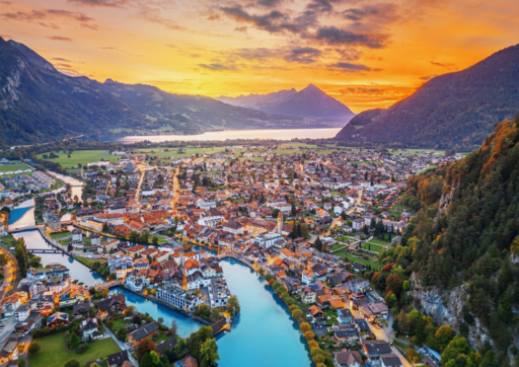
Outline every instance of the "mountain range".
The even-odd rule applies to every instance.
[[[302,119],[291,114],[271,113],[232,105],[207,97],[167,93],[155,87],[141,84],[133,85],[107,80],[103,83],[81,76],[70,76],[59,71],[52,64],[23,44],[0,38],[0,145],[24,144],[82,135],[93,139],[115,136],[161,133],[190,134],[227,129],[323,127],[328,125],[318,122],[319,110],[312,114],[312,119]],[[308,98],[318,98],[320,103],[327,99],[337,102],[315,88],[309,88]]]
[[[276,115],[293,116],[315,121],[321,121],[329,126],[338,127],[344,126],[354,115],[352,111],[346,106],[337,100],[329,96],[313,84],[311,84],[299,91],[293,89],[283,90],[268,94],[253,94],[236,97],[219,97],[220,101],[236,106],[253,109]]]
[[[336,138],[345,142],[358,145],[373,144],[392,146],[443,148],[470,150],[478,146],[493,130],[497,122],[515,115],[519,110],[519,44],[502,50],[464,70],[435,77],[428,81],[413,94],[387,109],[368,110],[356,116],[339,132]]]

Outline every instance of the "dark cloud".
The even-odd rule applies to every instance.
[[[284,0],[259,0],[257,1],[258,5],[265,7],[274,7],[279,5]]]
[[[346,62],[339,62],[337,63],[332,65],[333,68],[335,68],[347,71],[355,72],[364,71],[368,71],[372,70],[371,68],[365,65],[361,64],[352,63]]]
[[[72,60],[66,59],[68,58],[58,57],[53,57],[52,60],[59,62],[68,63],[72,62],[70,61]]]
[[[359,59],[361,55],[360,51],[354,48],[349,47],[343,48],[341,48],[337,47],[339,48],[334,48],[333,51],[334,51],[340,55],[340,59],[343,60],[350,61],[354,61]]]
[[[318,29],[314,37],[316,39],[325,43],[335,45],[350,45],[363,46],[371,48],[379,48],[383,47],[386,36],[380,35],[356,33],[351,31],[333,26],[326,26]]]
[[[395,20],[398,16],[398,8],[395,4],[391,3],[379,3],[377,4],[368,4],[364,6],[355,8],[350,8],[343,11],[343,14],[346,19],[359,23],[359,22],[368,21],[372,19],[376,19],[380,21],[385,20],[390,21]]]
[[[111,7],[121,7],[127,4],[129,0],[68,0],[68,2],[81,4],[83,5],[90,6]]]
[[[17,11],[0,13],[0,19],[9,20],[28,22],[35,22],[42,26],[55,29],[59,29],[59,22],[65,19],[76,21],[83,27],[93,29],[97,29],[94,19],[80,12],[77,12],[60,9],[47,9],[43,10]]]
[[[236,66],[232,65],[227,65],[220,63],[211,63],[207,64],[199,64],[198,66],[208,70],[217,71],[224,71],[235,70],[237,69]]]
[[[310,0],[302,11],[293,15],[286,9],[275,9],[265,12],[250,11],[239,4],[220,7],[222,13],[240,23],[248,24],[271,33],[287,33],[306,40],[316,40],[322,43],[342,48],[344,46],[359,46],[371,48],[380,48],[384,46],[387,36],[381,33],[355,30],[355,27],[348,27],[340,28],[333,25],[321,26],[320,18],[327,15],[341,15],[340,11],[334,9],[334,4],[341,1],[323,0]],[[350,17],[360,19],[364,16],[383,11],[384,5],[379,8],[373,6],[373,9],[350,9]]]
[[[443,68],[450,69],[454,67],[454,64],[449,63],[445,63],[436,61],[430,61],[431,64],[435,66],[437,66]]]
[[[325,13],[330,12],[333,10],[333,6],[331,1],[329,0],[311,0],[306,7],[306,11],[310,11],[316,13]]]
[[[366,108],[379,108],[381,104],[390,104],[407,96],[414,91],[414,87],[409,87],[397,85],[376,85],[370,84],[368,85],[347,85],[342,87],[338,90],[340,94],[346,98],[354,96],[358,103],[364,104]]]
[[[316,62],[319,57],[322,53],[322,51],[316,48],[310,47],[277,48],[266,48],[261,47],[257,48],[243,48],[232,51],[230,55],[233,57],[238,57],[247,60],[257,60],[276,59],[305,64]]]
[[[259,47],[261,48],[244,48],[233,51],[232,54],[234,56],[240,57],[244,59],[251,60],[260,60],[270,58],[277,56],[281,54],[280,50],[274,49],[265,48]]]
[[[70,37],[54,35],[55,36],[52,36],[46,37],[51,40],[58,41],[70,42],[73,40]]]
[[[233,6],[226,6],[219,8],[223,13],[235,20],[239,22],[255,25],[258,28],[273,33],[284,32],[286,31],[295,33],[305,31],[306,25],[304,22],[291,19],[288,15],[278,10],[272,10],[264,14],[252,14],[248,12],[240,5],[235,5]]]
[[[284,58],[288,61],[302,63],[314,63],[321,54],[321,51],[315,48],[309,47],[300,47],[296,48],[292,48]]]

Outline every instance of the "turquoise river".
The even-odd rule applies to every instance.
[[[266,287],[264,282],[251,270],[245,266],[234,261],[221,261],[224,274],[232,293],[238,297],[241,308],[240,316],[235,322],[231,331],[220,336],[217,341],[220,358],[219,367],[305,367],[311,365],[305,346],[299,333],[287,312]],[[166,325],[176,324],[179,335],[185,337],[198,328],[200,324],[183,315],[168,308],[145,299],[122,289],[114,289],[125,294],[127,304],[135,307],[139,312],[147,313],[157,320],[161,318]],[[60,263],[68,267],[72,278],[90,286],[103,281],[100,277],[93,273],[84,265],[65,255],[57,254],[41,254],[42,264]],[[38,231],[28,231],[14,234],[18,238],[24,238],[27,248],[44,248],[49,246]]]

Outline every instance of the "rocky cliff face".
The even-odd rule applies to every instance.
[[[463,312],[464,305],[468,300],[467,284],[463,284],[452,289],[448,290],[441,290],[436,287],[431,287],[425,288],[420,285],[415,274],[412,278],[412,287],[413,285],[412,295],[421,310],[427,315],[432,317],[436,324],[448,324],[454,327],[459,334],[461,323],[464,317]],[[488,330],[481,322],[478,318],[475,318],[473,324],[468,327],[468,338],[471,345],[480,348],[484,347],[487,343],[491,345],[493,344]]]

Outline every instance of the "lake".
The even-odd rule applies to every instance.
[[[215,141],[238,140],[275,140],[288,141],[294,139],[325,139],[332,138],[342,129],[338,128],[321,128],[317,129],[267,129],[245,130],[228,130],[212,132],[207,132],[195,135],[159,135],[127,136],[119,140],[124,143],[133,143],[145,141],[149,141],[155,143],[179,141],[183,142],[200,141]]]

